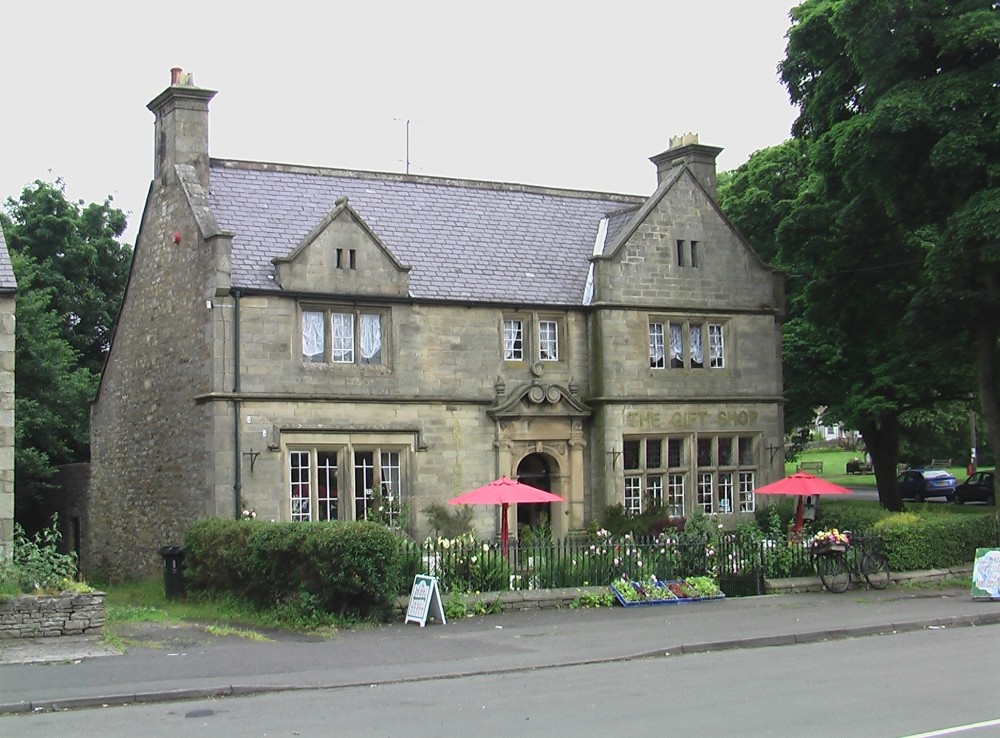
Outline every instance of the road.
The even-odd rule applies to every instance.
[[[889,736],[943,735],[1000,736],[1000,669],[1000,640],[996,626],[975,628],[939,629],[803,645],[661,657],[620,662],[531,669],[519,672],[271,694],[248,697],[132,706],[0,718],[0,734],[30,737],[72,734],[133,737],[222,736],[367,736],[516,735],[525,736],[656,735],[823,736],[840,735]]]

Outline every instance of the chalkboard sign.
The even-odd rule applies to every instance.
[[[437,618],[441,624],[446,624],[445,614],[436,578],[431,576],[416,575],[411,590],[406,616],[405,623],[416,622],[423,628],[428,618]]]
[[[972,596],[974,600],[1000,600],[1000,549],[994,548],[977,548],[973,570],[972,585]]]

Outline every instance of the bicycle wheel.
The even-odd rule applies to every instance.
[[[842,555],[826,555],[819,557],[816,561],[817,569],[823,586],[829,591],[835,593],[842,593],[848,589],[852,576]]]
[[[861,564],[861,572],[867,582],[871,588],[880,590],[884,589],[888,586],[890,579],[890,572],[887,557],[881,554],[875,553],[867,553],[863,558]]]

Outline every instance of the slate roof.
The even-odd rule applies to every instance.
[[[272,258],[288,255],[333,208],[337,198],[343,196],[402,263],[412,267],[409,277],[411,298],[559,305],[581,305],[599,220],[624,210],[633,211],[644,201],[643,197],[539,188],[520,185],[243,162],[211,160],[209,204],[220,228],[233,234],[232,283],[234,287],[274,290]]]
[[[0,228],[0,291],[11,291],[16,290],[17,286],[8,250],[6,244],[2,228]]]

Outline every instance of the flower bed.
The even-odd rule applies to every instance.
[[[725,596],[714,581],[707,577],[697,577],[681,580],[661,581],[652,577],[642,581],[618,580],[611,585],[611,591],[617,601],[624,607],[685,603],[719,599],[723,599]]]

